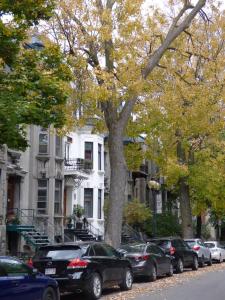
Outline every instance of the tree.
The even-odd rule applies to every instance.
[[[109,212],[105,237],[107,242],[117,247],[120,243],[124,197],[124,191],[126,180],[126,166],[123,145],[123,139],[128,123],[137,103],[145,98],[152,90],[153,71],[158,65],[160,60],[170,47],[173,42],[182,34],[182,39],[188,38],[188,34],[184,33],[190,25],[192,21],[199,12],[203,13],[202,9],[205,4],[206,0],[199,0],[195,6],[188,1],[178,1],[178,7],[174,1],[169,1],[170,7],[178,13],[173,15],[172,21],[164,13],[152,8],[152,12],[145,16],[142,8],[143,0],[109,0],[105,1],[99,0],[69,0],[60,2],[55,13],[55,18],[49,23],[48,31],[62,47],[70,60],[70,65],[74,72],[74,86],[78,89],[73,93],[78,107],[82,102],[82,109],[83,119],[88,118],[92,114],[97,124],[97,128],[101,128],[99,120],[102,120],[108,131],[108,138],[111,172],[109,200]]]
[[[26,35],[30,26],[37,23],[41,19],[48,19],[53,7],[51,1],[36,1],[31,6],[29,1],[25,0],[23,1],[2,1],[0,4],[0,66],[0,145],[6,144],[10,147],[20,150],[24,150],[28,145],[26,138],[26,125],[31,124],[40,125],[46,127],[52,124],[56,127],[62,127],[65,123],[65,111],[64,107],[68,98],[69,90],[68,83],[71,77],[69,68],[65,65],[63,56],[60,51],[60,48],[45,38],[45,45],[41,51],[33,49],[26,39]],[[6,20],[9,14],[11,19],[10,21]]]
[[[218,10],[214,10],[210,17],[210,21],[207,25],[202,21],[194,21],[188,32],[190,41],[179,39],[170,50],[174,51],[173,56],[166,54],[161,62],[161,72],[156,75],[154,94],[149,100],[142,103],[137,111],[138,118],[134,124],[140,128],[139,132],[145,132],[149,158],[153,159],[160,168],[160,173],[167,177],[167,183],[169,187],[177,186],[179,191],[183,236],[187,238],[193,237],[192,218],[192,208],[196,214],[204,211],[209,207],[224,207],[223,197],[224,193],[224,145],[223,137],[224,125],[224,37],[224,14]]]

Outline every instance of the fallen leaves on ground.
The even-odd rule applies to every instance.
[[[102,300],[120,300],[133,299],[137,296],[144,294],[149,293],[156,291],[160,291],[166,288],[180,284],[182,284],[187,281],[201,276],[208,272],[224,270],[225,268],[225,263],[220,264],[216,264],[202,268],[199,268],[198,271],[194,271],[187,269],[184,273],[180,274],[176,274],[172,277],[163,277],[154,282],[149,282],[139,281],[134,283],[131,291],[121,292],[119,288],[110,289],[106,290],[103,294]]]

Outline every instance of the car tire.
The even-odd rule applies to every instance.
[[[119,286],[122,291],[127,291],[132,289],[133,280],[133,276],[132,272],[130,268],[126,268],[124,273],[124,277],[122,282],[123,283],[119,284]]]
[[[173,275],[173,265],[174,264],[170,263],[170,268],[168,273],[165,274],[169,277],[172,277]]]
[[[199,266],[203,268],[205,265],[205,260],[204,256],[202,256],[199,262]]]
[[[97,273],[93,273],[88,283],[84,292],[89,299],[99,299],[101,297],[102,291],[102,280],[99,274]]]
[[[53,288],[49,287],[46,289],[44,290],[46,291],[44,291],[42,299],[45,300],[57,300],[56,294]]]
[[[184,268],[182,259],[180,257],[177,262],[176,271],[178,273],[183,273]]]
[[[152,282],[156,281],[157,279],[157,270],[155,265],[153,265],[152,264],[150,273],[147,277],[147,281]]]
[[[198,260],[197,256],[194,256],[193,259],[192,270],[197,271],[198,269]]]
[[[212,266],[212,257],[210,255],[209,261],[207,263],[208,266]]]

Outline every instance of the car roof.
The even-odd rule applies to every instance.
[[[57,247],[74,246],[84,246],[96,244],[105,244],[104,242],[92,241],[78,241],[76,242],[62,243],[58,243],[46,245],[40,247],[39,249],[47,248],[52,247],[56,247],[57,249]]]
[[[175,239],[183,239],[181,237],[177,236],[171,236],[167,237],[159,237],[147,239],[150,241],[157,240],[168,240],[169,241]]]

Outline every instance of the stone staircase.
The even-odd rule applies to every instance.
[[[88,229],[65,229],[64,232],[65,235],[71,239],[75,241],[94,241],[98,239],[94,236],[94,235],[90,233]]]

